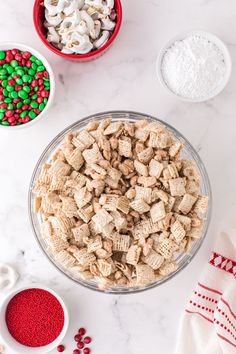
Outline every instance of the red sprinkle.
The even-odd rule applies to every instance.
[[[85,337],[83,341],[84,341],[85,344],[87,344],[91,343],[92,340],[91,337],[87,336],[88,337]]]
[[[80,349],[84,348],[84,343],[80,341],[78,343],[77,341],[77,345],[78,349]]]
[[[60,352],[64,352],[65,348],[65,346],[64,345],[60,345],[57,347],[57,351]]]
[[[62,330],[64,325],[64,312],[61,305],[54,295],[45,290],[32,288],[20,292],[13,297],[8,304],[5,317],[7,326],[10,333],[15,340],[24,345],[30,347],[37,347],[47,345],[52,342],[58,337]]]
[[[82,336],[86,333],[86,329],[85,328],[81,328],[78,330],[78,334]]]
[[[84,354],[90,354],[91,350],[91,349],[86,347],[86,348],[83,349]]]
[[[73,352],[73,354],[80,354],[82,352],[78,349],[75,349]]]

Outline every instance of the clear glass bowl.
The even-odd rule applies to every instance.
[[[69,278],[79,284],[90,289],[102,292],[114,294],[126,294],[135,293],[150,289],[160,285],[174,277],[178,273],[189,264],[200,248],[206,235],[210,221],[211,211],[211,203],[212,199],[211,194],[211,189],[208,176],[205,168],[198,154],[192,146],[176,129],[164,122],[158,119],[145,114],[127,111],[113,111],[109,112],[99,113],[85,118],[73,124],[58,134],[46,148],[39,159],[34,170],[30,184],[29,193],[29,215],[34,234],[42,250],[47,257],[56,267],[59,270]],[[176,259],[178,267],[173,273],[151,284],[144,286],[127,287],[117,286],[104,290],[100,289],[96,280],[85,280],[81,278],[79,274],[65,268],[54,259],[53,254],[48,251],[46,244],[41,234],[41,224],[42,220],[41,215],[34,212],[33,207],[34,195],[33,190],[35,183],[38,178],[41,168],[44,163],[49,162],[51,157],[60,145],[64,137],[67,133],[82,130],[91,121],[104,119],[110,117],[115,121],[125,121],[134,122],[139,120],[146,119],[149,121],[158,121],[165,125],[168,130],[172,133],[175,138],[183,142],[184,148],[181,157],[187,159],[194,160],[199,170],[201,178],[200,190],[202,194],[209,197],[209,207],[204,219],[204,223],[201,237],[194,242],[190,252],[178,255]]]

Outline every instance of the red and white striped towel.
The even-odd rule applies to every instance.
[[[214,251],[205,271],[192,294],[181,322],[177,345],[177,349],[176,354],[236,354],[236,259],[236,236],[226,234],[222,233],[219,238]]]

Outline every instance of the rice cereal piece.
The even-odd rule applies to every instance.
[[[125,214],[128,214],[129,212],[130,206],[130,202],[128,198],[124,196],[120,196],[122,197],[119,197],[117,201],[116,208],[121,211]]]
[[[149,131],[147,131],[141,128],[139,128],[135,130],[135,138],[140,141],[142,142],[146,142],[147,138],[148,140],[149,135]]]
[[[160,201],[160,202],[153,204],[150,211],[151,218],[154,223],[159,221],[165,217],[166,215],[165,206],[163,201]]]
[[[198,196],[198,198],[194,206],[194,212],[200,217],[205,216],[203,215],[207,212],[209,199],[207,196]]]
[[[87,149],[82,152],[83,157],[88,165],[93,164],[91,163],[96,163],[103,159],[103,157],[101,153],[97,144],[95,143],[94,143],[91,149]]]
[[[118,147],[119,155],[122,156],[129,158],[127,157],[132,157],[132,148],[131,139],[127,137],[118,140]]]
[[[157,181],[155,177],[147,177],[142,176],[138,177],[137,183],[141,184],[145,187],[153,187],[157,182]]]
[[[183,198],[180,203],[178,209],[184,214],[188,214],[191,210],[193,206],[197,199],[197,197],[191,195],[186,193],[183,197]]]
[[[111,214],[113,218],[114,223],[117,230],[118,231],[122,230],[120,229],[125,229],[127,226],[127,220],[126,216],[122,216],[122,214],[120,212],[116,211],[112,212],[111,213]]]
[[[86,147],[77,137],[73,137],[71,143],[82,152],[86,149]]]
[[[97,164],[94,163],[89,166],[97,173],[103,176],[105,176],[107,173],[105,169]]]
[[[166,204],[168,204],[169,200],[169,196],[168,193],[167,193],[164,191],[160,189],[161,190],[157,190],[156,195],[157,193],[158,198]]]
[[[145,285],[153,283],[155,280],[155,275],[154,271],[149,265],[137,264],[135,268],[136,268],[136,285]]]
[[[169,180],[169,184],[170,188],[171,196],[182,196],[184,195],[186,191],[185,190],[185,179],[180,177],[179,178],[171,179]]]
[[[199,182],[191,180],[187,180],[186,183],[185,190],[186,188],[186,193],[193,195],[197,195],[199,192],[200,187]]]
[[[120,129],[122,125],[122,122],[112,122],[114,123],[110,123],[106,129],[104,131],[104,135],[109,135],[117,133]]]
[[[92,218],[93,221],[98,224],[101,228],[106,225],[110,223],[113,219],[111,215],[104,209],[103,208],[99,210]]]
[[[60,264],[62,264],[65,268],[69,268],[73,266],[75,264],[76,260],[68,251],[64,250],[61,251],[54,255],[56,261]]]
[[[120,179],[122,175],[122,173],[120,171],[115,168],[111,167],[112,168],[108,168],[107,171],[108,175],[111,179],[117,181],[118,183]]]
[[[176,141],[175,143],[174,141],[174,144],[170,146],[169,150],[169,154],[171,158],[173,158],[181,151],[182,147],[182,143],[180,141]]]
[[[151,203],[151,198],[152,190],[153,189],[144,187],[136,186],[135,187],[136,197],[134,198],[139,199],[141,199],[145,201],[145,202],[149,204]]]
[[[158,220],[158,225],[161,231],[166,231],[170,226],[170,224],[172,220],[172,212],[168,212],[170,213],[167,213],[165,217],[159,221]]]
[[[147,256],[143,256],[142,259],[143,262],[149,265],[152,269],[156,270],[161,267],[161,266],[164,261],[164,257],[159,254],[155,251],[151,249],[151,250]]]
[[[140,162],[145,164],[150,163],[148,162],[152,159],[154,152],[152,147],[149,147],[145,149],[139,153],[138,154],[138,158]]]
[[[137,160],[134,160],[134,167],[135,169],[138,173],[139,174],[146,177],[148,176],[148,170],[147,166],[144,165],[144,164]]]
[[[92,193],[88,192],[87,188],[85,187],[82,188],[74,193],[74,199],[78,208],[81,209],[87,204],[90,202],[93,196]]]
[[[34,200],[34,206],[33,208],[35,213],[38,213],[40,210],[42,201],[42,197],[40,196],[36,196]]]
[[[51,237],[53,233],[53,229],[51,224],[49,220],[47,220],[43,222],[41,227],[43,236],[45,238],[49,238]]]
[[[57,175],[62,176],[66,176],[70,173],[71,169],[71,167],[70,165],[59,160],[57,160],[54,162],[53,163],[48,171],[52,176]]]
[[[172,179],[173,178],[178,178],[179,176],[178,170],[175,164],[173,163],[169,164],[168,164],[167,168],[169,173]]]
[[[65,184],[67,180],[67,177],[62,175],[53,175],[52,178],[51,183],[49,189],[49,190],[53,192],[54,191],[63,191],[65,187]]]
[[[112,236],[113,247],[113,251],[126,252],[128,251],[130,244],[130,236],[128,235],[118,234],[117,232],[113,238]]]
[[[90,232],[89,228],[87,224],[82,224],[81,226],[77,226],[77,227],[71,229],[72,232],[74,237],[77,242],[83,243],[83,238],[86,238],[90,236]]]
[[[108,277],[109,276],[115,271],[115,267],[113,262],[106,259],[99,259],[97,260],[98,268],[99,270],[104,277]]]
[[[66,159],[71,166],[77,171],[79,171],[81,167],[82,167],[84,163],[84,159],[82,155],[81,150],[79,148],[75,148],[67,157],[66,155]]]
[[[178,267],[178,265],[174,262],[164,262],[162,266],[161,266],[159,270],[159,274],[163,276],[166,276],[174,272]]]
[[[140,214],[142,214],[148,212],[150,209],[150,207],[144,200],[140,199],[136,199],[130,203],[130,207],[136,211]]]
[[[50,164],[43,164],[39,175],[38,180],[39,181],[43,184],[50,184],[52,176],[50,173],[48,173],[51,166]]]
[[[199,239],[202,235],[202,227],[192,227],[190,231],[188,231],[186,236],[191,238],[194,239]]]
[[[77,183],[77,189],[79,189],[83,187],[86,183],[88,179],[87,177],[80,173],[76,171],[73,171],[70,176],[71,178],[72,179],[76,181]]]
[[[84,148],[89,148],[95,141],[91,134],[89,134],[89,132],[85,130],[83,130],[77,135],[77,139],[86,147]]]
[[[156,179],[160,178],[162,172],[164,167],[163,164],[154,159],[152,159],[149,164],[149,175],[158,178]]]
[[[84,248],[80,249],[74,253],[74,257],[78,260],[79,264],[86,266],[88,266],[96,261],[96,258],[94,254],[92,253],[88,253],[87,248]]]
[[[174,250],[175,250],[175,246],[174,242],[170,239],[166,238],[164,238],[159,244],[156,248],[156,251],[160,254],[166,259],[168,259],[168,260],[172,258]]]
[[[69,245],[69,243],[67,241],[55,236],[49,237],[46,241],[52,252],[54,254],[61,251],[66,249]]]
[[[141,252],[141,247],[137,245],[131,245],[126,255],[126,262],[129,264],[136,266],[138,264]]]
[[[142,220],[140,223],[136,224],[132,231],[132,232],[134,239],[141,239],[142,237],[146,238],[151,234],[160,231],[158,224],[159,223],[153,223],[151,219],[146,219],[148,220]]]
[[[88,244],[87,247],[88,253],[92,253],[103,247],[102,240],[103,239],[99,236],[95,237],[95,239],[90,239]]]
[[[177,220],[172,224],[171,229],[171,231],[173,235],[176,242],[179,243],[183,240],[186,234],[186,232],[184,228],[179,220]]]
[[[85,223],[89,223],[89,222],[93,216],[94,214],[93,210],[93,206],[89,206],[86,208],[84,208],[77,211],[79,216]]]
[[[117,208],[117,203],[119,196],[114,194],[102,194],[102,195],[99,201],[100,204],[103,205],[103,208],[109,211],[115,211]],[[103,200],[104,198],[104,203],[102,202]]]
[[[62,203],[62,210],[66,216],[70,218],[70,217],[77,216],[78,216],[77,210],[77,206],[75,200],[71,197],[61,197]]]
[[[188,231],[191,229],[192,221],[192,219],[190,217],[176,213],[174,215],[176,219],[176,220],[180,221],[185,230]]]

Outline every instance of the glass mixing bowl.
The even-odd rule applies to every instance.
[[[46,148],[39,159],[34,170],[29,189],[29,215],[34,234],[41,248],[46,256],[54,265],[59,270],[69,278],[81,285],[90,289],[102,292],[114,294],[126,294],[135,293],[150,289],[160,285],[174,277],[178,273],[189,264],[200,248],[206,235],[210,221],[211,211],[211,189],[208,176],[205,168],[198,154],[189,142],[174,128],[161,120],[145,114],[127,111],[114,111],[110,112],[99,113],[85,118],[73,124],[58,134]],[[41,233],[41,226],[42,218],[40,214],[35,213],[33,208],[34,194],[33,190],[35,183],[38,178],[41,168],[43,164],[49,162],[51,157],[60,145],[64,137],[67,133],[82,130],[90,121],[103,119],[111,117],[113,121],[125,121],[134,122],[139,120],[146,119],[149,121],[158,121],[166,126],[176,139],[180,140],[184,145],[181,157],[187,159],[194,160],[199,170],[200,176],[200,190],[202,194],[209,197],[209,207],[204,219],[202,234],[200,238],[195,240],[189,253],[179,254],[176,259],[178,267],[174,272],[163,278],[158,280],[154,283],[148,285],[142,286],[127,287],[117,286],[107,289],[100,289],[96,280],[85,280],[81,278],[79,274],[71,270],[65,268],[55,260],[53,254],[49,251]]]

